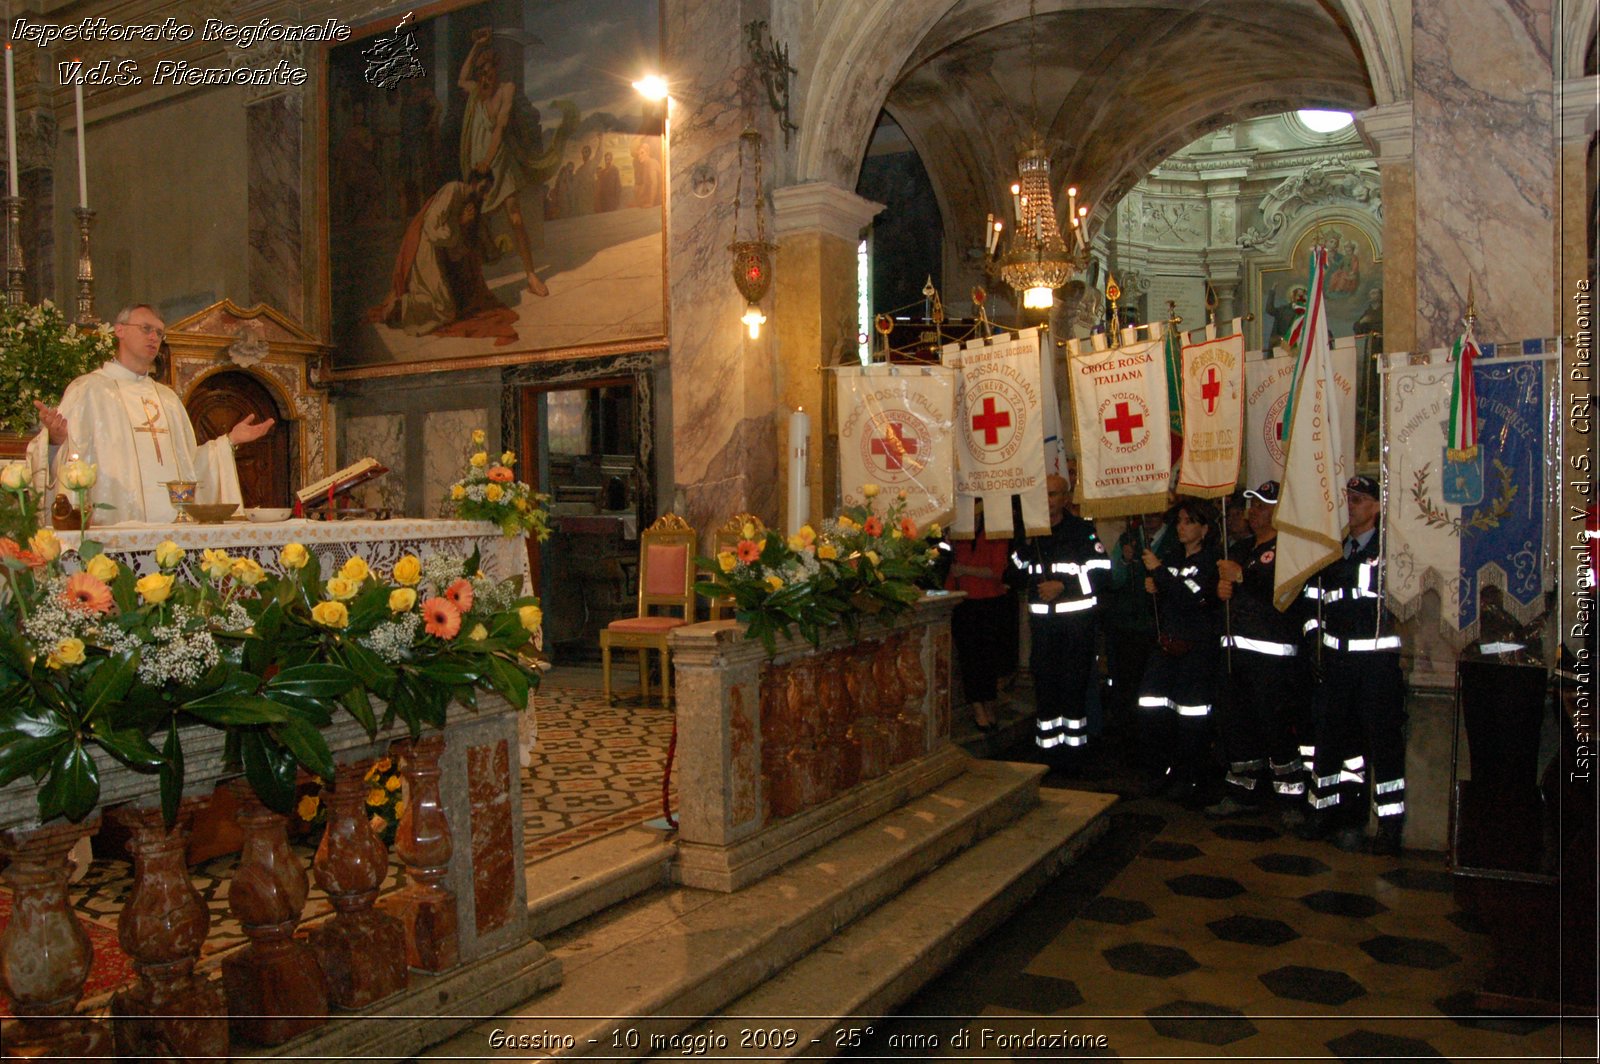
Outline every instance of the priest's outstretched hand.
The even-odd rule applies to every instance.
[[[68,424],[66,419],[57,408],[51,407],[38,400],[34,400],[34,405],[39,415],[40,422],[48,431],[50,445],[59,446],[67,441],[68,435]]]
[[[267,434],[275,424],[275,418],[268,418],[263,421],[258,421],[254,413],[247,415],[230,430],[228,437],[231,443],[236,447],[254,442]]]

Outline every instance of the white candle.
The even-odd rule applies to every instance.
[[[83,89],[81,80],[74,83],[74,97],[77,134],[77,150],[79,206],[84,209],[88,209],[86,165],[86,135],[83,104]]]
[[[19,195],[17,150],[16,149],[16,114],[12,47],[8,42],[5,46],[6,135],[8,182],[8,191],[10,196],[15,197]]]
[[[798,408],[791,413],[789,424],[789,448],[787,531],[791,536],[809,521],[809,500],[808,467],[810,417],[802,408]]]

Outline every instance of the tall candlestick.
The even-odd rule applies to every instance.
[[[798,408],[791,413],[789,424],[789,444],[787,534],[792,535],[797,534],[802,526],[808,523],[809,513],[808,466],[810,417],[802,408]]]
[[[13,197],[19,196],[18,170],[19,171],[16,146],[16,116],[13,61],[12,47],[8,42],[5,46],[6,135],[8,182],[8,194]]]
[[[83,88],[81,80],[74,82],[74,97],[77,134],[77,150],[79,207],[88,209],[86,165],[86,135],[83,104]]]

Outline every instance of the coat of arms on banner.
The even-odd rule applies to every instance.
[[[956,488],[958,495],[953,531],[960,536],[973,529],[973,500],[984,499],[988,535],[995,536],[1011,534],[1011,496],[1020,496],[1026,534],[1043,534],[1049,527],[1045,488],[1045,436],[1047,419],[1043,406],[1048,389],[1042,383],[1040,344],[1036,328],[1015,335],[948,345],[941,349],[942,362],[959,373],[956,407]]]

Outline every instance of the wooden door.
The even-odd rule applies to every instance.
[[[245,507],[283,507],[291,505],[290,429],[270,392],[261,382],[243,371],[227,371],[212,375],[196,386],[186,405],[199,443],[222,436],[247,415],[254,414],[258,419],[275,418],[279,423],[261,440],[236,448],[235,457]]]

